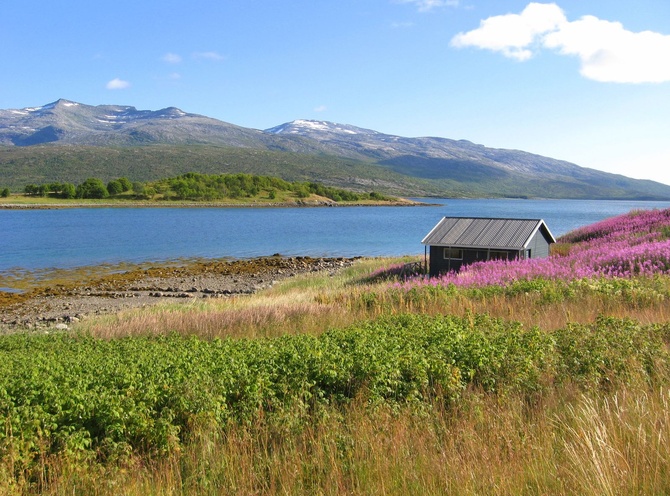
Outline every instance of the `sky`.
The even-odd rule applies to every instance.
[[[407,137],[430,136],[467,140],[490,147],[522,150],[625,176],[670,184],[670,0],[558,0],[554,3],[507,0],[146,0],[72,0],[57,2],[34,0],[4,0],[0,6],[0,109],[15,109],[40,106],[62,98],[90,105],[117,104],[152,111],[171,106],[249,128],[265,129],[297,119],[327,120]]]

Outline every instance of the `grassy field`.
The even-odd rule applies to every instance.
[[[669,211],[634,212],[566,236],[551,258],[530,268],[515,263],[482,264],[460,274],[434,280],[397,278],[398,266],[411,260],[367,259],[336,274],[310,274],[286,280],[253,296],[158,306],[84,321],[66,334],[22,333],[0,337],[0,409],[6,424],[0,432],[0,493],[87,494],[666,494],[670,492],[670,319]]]

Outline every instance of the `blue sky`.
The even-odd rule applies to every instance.
[[[666,0],[560,0],[554,3],[507,0],[301,0],[285,2],[274,0],[165,0],[67,1],[3,0],[0,11],[0,109],[39,106],[63,98],[91,105],[118,104],[153,110],[171,106],[251,128],[263,129],[296,119],[315,119],[350,124],[391,134],[465,139],[492,147],[519,149],[573,162],[578,165],[670,184],[670,2]]]

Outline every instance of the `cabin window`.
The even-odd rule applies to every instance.
[[[507,260],[509,259],[509,255],[507,251],[497,251],[491,250],[489,254],[489,260]]]
[[[461,260],[463,259],[463,251],[462,249],[454,248],[444,248],[444,259]]]

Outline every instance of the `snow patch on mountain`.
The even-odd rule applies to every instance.
[[[315,133],[325,133],[347,135],[351,136],[358,135],[377,135],[382,134],[376,131],[361,128],[354,126],[326,121],[321,121],[301,119],[297,119],[266,130],[264,132],[275,134],[293,134],[309,136]]]

